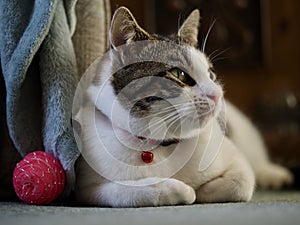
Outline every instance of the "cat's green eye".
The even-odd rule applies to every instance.
[[[196,83],[187,73],[178,68],[174,68],[170,70],[171,75],[184,84],[191,86],[195,85]]]
[[[183,82],[185,82],[186,78],[186,76],[185,72],[184,72],[177,68],[175,68],[170,71],[172,74],[174,76],[178,79]]]

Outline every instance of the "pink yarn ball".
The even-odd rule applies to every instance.
[[[28,204],[33,204],[40,205],[49,203],[53,201],[60,195],[64,188],[65,180],[65,173],[59,161],[50,154],[45,152],[40,151],[36,151],[28,154],[17,164],[14,170],[13,175],[13,183],[14,189],[18,197]]]

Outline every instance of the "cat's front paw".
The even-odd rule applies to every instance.
[[[196,196],[194,189],[183,182],[175,179],[168,179],[166,180],[160,184],[161,186],[161,191],[157,205],[170,205],[187,204],[191,204],[195,202]]]
[[[273,164],[267,164],[256,171],[256,182],[258,186],[259,187],[265,189],[279,189],[285,186],[291,185],[292,184],[294,179],[293,176],[289,170],[279,165]]]

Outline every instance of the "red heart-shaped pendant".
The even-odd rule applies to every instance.
[[[153,153],[146,151],[142,153],[141,156],[142,160],[146,163],[151,163],[153,160],[153,156],[154,158]]]

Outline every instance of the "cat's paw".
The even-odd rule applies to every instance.
[[[168,179],[166,180],[160,184],[161,186],[161,191],[157,205],[168,205],[187,204],[191,204],[195,202],[196,196],[194,189],[181,181],[174,179]]]
[[[273,164],[267,164],[256,171],[256,182],[258,186],[259,187],[265,189],[279,189],[285,186],[291,185],[292,184],[294,179],[293,176],[289,170],[279,165]]]

